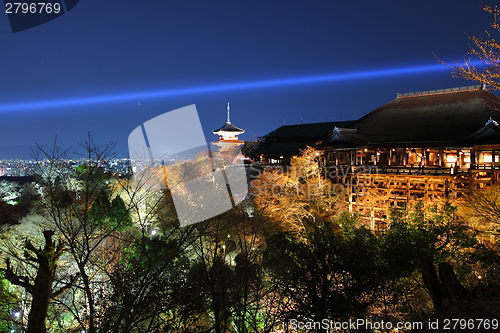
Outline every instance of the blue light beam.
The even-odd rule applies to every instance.
[[[245,82],[228,83],[211,85],[147,91],[106,95],[47,100],[28,102],[17,102],[0,105],[0,112],[24,110],[48,109],[97,104],[161,98],[188,95],[213,93],[266,88],[275,87],[282,87],[298,85],[315,84],[331,82],[363,79],[388,76],[404,75],[442,70],[446,67],[441,64],[434,64],[409,67],[342,73],[338,73],[322,75],[275,79]]]

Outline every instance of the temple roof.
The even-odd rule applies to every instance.
[[[496,144],[500,143],[500,127],[498,123],[494,120],[491,117],[484,125],[483,127],[479,129],[463,140],[464,145],[481,145]]]
[[[489,118],[500,122],[500,99],[480,86],[473,87],[459,88],[398,95],[398,98],[374,110],[354,123],[350,128],[356,129],[358,135],[368,143],[426,142],[449,142],[460,141],[482,128]]]
[[[271,143],[263,142],[255,142],[252,144],[247,144],[247,150],[254,154],[263,154],[273,156],[289,156],[300,155],[302,150],[305,150],[308,146],[312,146],[315,144],[312,142],[308,143],[304,142],[269,142]]]
[[[300,141],[316,141],[322,139],[326,135],[330,135],[336,127],[346,127],[354,123],[354,121],[339,121],[335,122],[329,122],[305,124],[291,125],[284,125],[273,131],[263,136],[263,137],[266,142],[273,141],[287,142]]]
[[[253,145],[251,151],[258,154],[276,155],[291,156],[300,154],[302,150],[307,148],[307,146],[313,146],[332,135],[333,130],[338,127],[345,127],[355,122],[353,121],[339,121],[337,122],[329,122],[293,125],[284,125],[273,131],[263,136],[263,141]]]
[[[296,155],[308,145],[326,149],[349,149],[369,145],[391,146],[428,145],[466,146],[500,144],[500,99],[480,86],[465,87],[410,93],[398,94],[396,99],[378,108],[356,121],[319,123],[282,126],[264,136],[262,142],[257,142],[251,147],[255,153],[273,155]]]
[[[349,128],[341,128],[335,127],[331,135],[317,147],[328,148],[328,147],[335,148],[339,148],[356,147],[362,145],[366,143],[364,139],[360,137],[358,133],[357,134],[357,129]]]
[[[235,126],[229,122],[228,121],[225,125],[218,129],[212,132],[215,134],[216,134],[219,132],[241,132],[241,133],[245,132],[244,130],[239,128]]]

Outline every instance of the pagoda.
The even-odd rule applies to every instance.
[[[229,150],[237,148],[242,145],[244,141],[239,140],[237,136],[245,132],[246,131],[233,125],[230,120],[230,106],[228,102],[227,111],[227,120],[225,124],[220,128],[214,131],[213,130],[213,134],[218,135],[220,139],[212,143],[219,147],[221,151]]]

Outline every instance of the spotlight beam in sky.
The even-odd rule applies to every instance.
[[[4,104],[0,104],[0,112],[23,110],[48,109],[96,104],[107,103],[121,102],[133,100],[141,100],[189,95],[236,91],[241,90],[260,89],[264,88],[326,83],[351,80],[366,79],[378,77],[404,75],[443,70],[445,66],[441,64],[434,64],[432,65],[425,65],[387,69],[383,69],[342,73],[336,73],[321,75],[297,77],[244,82],[229,83],[199,86],[147,91],[127,93],[82,97],[59,99],[45,100],[29,102],[16,102]]]

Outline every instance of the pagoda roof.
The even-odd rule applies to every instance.
[[[226,122],[226,124],[220,128],[212,132],[215,134],[221,132],[238,132],[242,133],[246,131],[235,126],[230,122]]]

